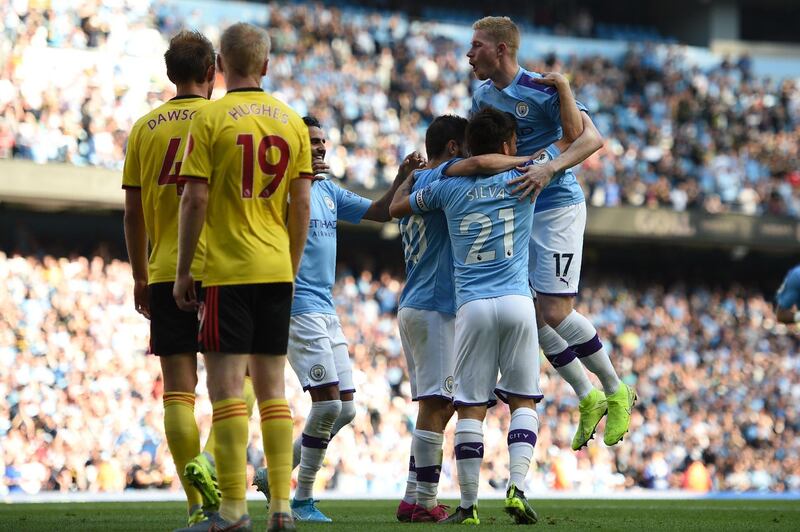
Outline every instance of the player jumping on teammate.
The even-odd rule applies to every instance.
[[[539,340],[546,356],[560,374],[573,388],[579,399],[580,421],[571,447],[576,450],[587,444],[603,416],[608,413],[604,437],[606,445],[617,444],[627,431],[636,394],[631,387],[621,382],[594,327],[586,317],[574,310],[574,301],[579,285],[586,211],[583,193],[571,169],[600,148],[603,141],[582,105],[580,127],[563,128],[559,117],[560,101],[555,86],[563,81],[553,76],[544,77],[521,68],[516,59],[521,37],[516,26],[508,17],[486,17],[473,24],[474,33],[467,57],[478,80],[488,80],[476,89],[473,99],[473,113],[488,105],[516,116],[518,151],[523,154],[532,154],[562,137],[572,145],[546,164],[530,166],[524,175],[515,180],[518,186],[515,192],[537,195],[534,226],[530,246],[529,281],[536,294]],[[582,367],[596,374],[602,384],[605,394],[594,388]]]

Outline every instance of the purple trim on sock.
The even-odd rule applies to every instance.
[[[440,394],[430,394],[432,395],[427,395],[419,396],[412,398],[412,401],[418,401],[426,399],[431,399],[435,398],[442,399],[446,401],[451,401],[451,403],[453,399],[452,397],[448,397]]]
[[[431,466],[417,467],[416,470],[416,478],[417,482],[438,483],[440,479],[441,465],[435,465]]]
[[[412,454],[410,457],[409,464],[409,470],[410,472],[414,472],[416,471],[415,458]]]
[[[468,459],[483,458],[484,454],[484,444],[481,442],[468,442],[468,443],[455,444],[455,455],[457,460]]]
[[[560,353],[553,355],[545,355],[550,362],[554,368],[559,368],[564,366],[570,363],[578,356],[576,352],[568,346],[565,350]]]
[[[533,399],[537,403],[543,399],[543,395],[527,395],[514,393],[501,390],[499,388],[495,388],[494,392],[497,397],[502,401],[507,404],[509,403],[508,397],[511,396],[524,398],[529,399]]]
[[[523,429],[516,429],[509,432],[507,437],[507,441],[508,445],[522,443],[526,443],[532,446],[535,446],[537,440],[537,436],[535,432],[529,430]]]
[[[321,449],[326,449],[329,443],[329,439],[320,438],[308,435],[303,432],[302,437],[301,444],[303,447]]]
[[[332,382],[313,386],[303,386],[303,391],[307,391],[311,389],[316,389],[328,387],[336,385],[337,387],[339,383],[339,381],[334,381],[336,382]],[[341,390],[340,393],[342,393]]]
[[[599,351],[603,346],[596,333],[595,336],[590,340],[584,343],[573,346],[571,347],[576,353],[578,358],[582,358],[593,354]]]

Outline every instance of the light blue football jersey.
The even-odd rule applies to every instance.
[[[345,190],[328,179],[316,181],[312,184],[310,200],[310,217],[308,235],[300,267],[295,283],[295,291],[291,314],[295,315],[313,312],[336,315],[332,294],[332,289],[335,279],[337,240],[337,220],[359,223],[371,205],[372,201]]]
[[[560,112],[560,100],[557,90],[553,87],[537,83],[535,79],[543,77],[539,74],[520,68],[510,85],[500,91],[490,79],[478,87],[473,95],[472,106],[472,114],[484,107],[491,107],[514,115],[517,121],[517,150],[520,155],[530,155],[558,141],[562,136]],[[571,168],[554,176],[552,182],[539,194],[534,211],[539,212],[581,203],[585,200],[582,190]],[[578,101],[578,108],[586,112],[586,107]]]
[[[453,258],[447,223],[444,213],[440,211],[431,211],[402,218],[399,223],[406,265],[406,283],[400,298],[399,308],[407,307],[423,310],[436,311],[451,315],[455,314],[455,296]],[[434,168],[417,171],[412,194],[443,178],[447,179],[444,173],[448,167],[460,159],[453,159]]]
[[[528,280],[528,243],[531,236],[534,207],[528,200],[521,200],[511,192],[515,186],[506,183],[522,174],[516,169],[488,177],[459,177],[439,180],[412,194],[409,200],[413,211],[418,214],[439,210],[443,211],[447,220],[455,268],[456,304],[457,308],[470,301],[512,295],[531,296]],[[555,152],[548,146],[547,156],[553,159]],[[543,156],[536,163],[542,163],[547,158]]]
[[[776,302],[778,306],[783,309],[790,309],[794,306],[800,307],[800,265],[790,270],[786,276],[776,295]]]

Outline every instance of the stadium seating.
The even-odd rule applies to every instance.
[[[160,58],[169,34],[184,26],[197,27],[216,39],[222,25],[244,16],[270,27],[274,51],[266,87],[302,113],[312,112],[322,118],[332,142],[328,157],[334,175],[345,176],[351,187],[378,188],[391,181],[399,160],[407,153],[421,147],[426,124],[438,113],[468,113],[471,85],[464,44],[437,36],[403,14],[348,7],[340,9],[298,4],[276,6],[183,0],[165,3],[125,3],[117,10],[99,3],[78,10],[63,2],[46,11],[19,1],[0,5],[4,34],[12,49],[0,55],[0,105],[0,156],[121,168],[128,129],[138,116],[172,94]],[[800,216],[800,174],[796,167],[800,142],[800,88],[795,81],[754,78],[747,58],[735,63],[725,60],[710,68],[691,67],[679,46],[635,44],[621,57],[545,58],[526,65],[537,70],[556,69],[570,73],[579,98],[587,105],[607,141],[603,152],[585,163],[581,175],[590,204],[598,206],[630,205]],[[596,24],[596,36],[635,41],[659,41],[654,29]]]
[[[568,448],[577,421],[574,395],[546,363],[541,384],[546,398],[539,411],[542,422],[528,488],[534,492],[570,489],[597,496],[625,488],[766,491],[800,491],[800,458],[798,454],[800,385],[795,377],[800,365],[800,339],[776,324],[770,302],[739,286],[723,291],[700,287],[644,288],[596,282],[583,291],[579,310],[596,323],[620,372],[640,391],[630,433],[623,444],[609,450],[598,439],[578,454]],[[159,365],[155,357],[146,356],[148,323],[134,311],[129,264],[97,258],[9,257],[0,254],[0,320],[0,397],[0,493],[48,490],[106,492],[167,486],[179,490],[163,433]],[[412,403],[394,313],[402,283],[386,273],[344,272],[335,286],[335,298],[353,359],[357,410],[356,421],[332,440],[318,486],[358,496],[392,493],[402,489],[416,407]],[[509,419],[507,407],[495,407],[488,416],[482,493],[503,492],[507,471],[507,450],[504,435]],[[287,381],[297,431],[302,427],[308,399],[291,374]],[[446,443],[441,488],[450,493],[456,490],[452,445]],[[252,467],[264,460],[256,423],[248,456]],[[196,411],[205,432],[211,421],[206,393],[200,393]]]

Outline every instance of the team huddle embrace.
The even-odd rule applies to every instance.
[[[353,380],[347,345],[333,302],[338,220],[385,222],[399,217],[407,272],[398,318],[413,394],[420,407],[410,452],[407,488],[396,514],[400,521],[478,524],[479,471],[484,452],[483,423],[487,409],[501,400],[510,406],[511,418],[507,439],[511,467],[504,508],[518,524],[533,524],[538,518],[523,492],[538,433],[539,348],[579,397],[580,421],[571,446],[576,450],[586,446],[605,415],[604,443],[616,445],[628,430],[635,391],[620,381],[592,323],[572,308],[579,284],[586,211],[583,194],[572,168],[599,149],[603,140],[562,74],[529,72],[518,65],[519,30],[507,16],[477,20],[467,58],[481,84],[475,91],[470,119],[449,115],[434,118],[425,135],[426,158],[415,151],[403,160],[392,186],[374,202],[345,190],[327,177],[325,130],[314,116],[302,117],[260,88],[269,66],[270,41],[266,32],[249,24],[237,23],[223,32],[217,58],[208,39],[196,32],[181,32],[172,39],[164,60],[178,96],[138,120],[130,134],[124,170],[126,240],[133,272],[136,309],[151,320],[151,351],[160,357],[164,379],[165,433],[187,497],[189,517],[186,531],[252,530],[246,502],[246,456],[249,418],[257,402],[267,465],[257,471],[254,483],[269,503],[268,530],[293,530],[297,521],[330,522],[317,507],[311,490],[331,439],[355,417]],[[437,499],[445,427],[457,412],[454,446],[462,501],[452,514]],[[292,441],[292,415],[284,393],[286,358],[313,402],[301,435]],[[198,352],[204,353],[213,412],[211,432],[202,450],[194,411]],[[209,101],[217,71],[225,78],[226,95]],[[295,495],[289,498],[292,469],[299,467]],[[603,390],[595,389],[585,370],[597,375]]]

